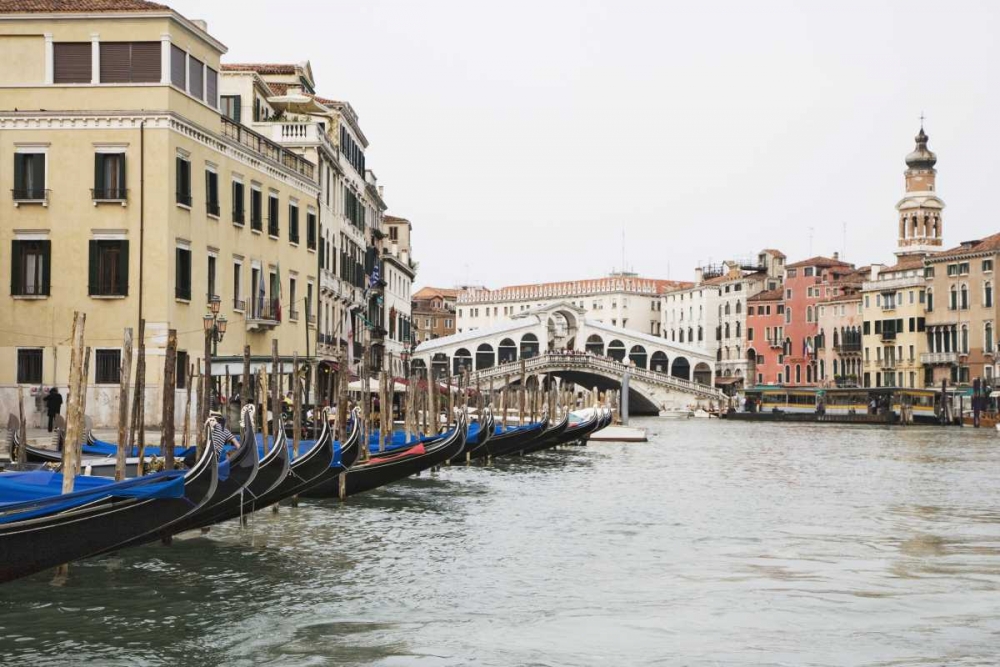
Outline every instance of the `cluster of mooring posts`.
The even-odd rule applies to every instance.
[[[66,563],[156,541],[169,544],[175,535],[230,520],[246,521],[255,512],[303,497],[344,499],[427,470],[584,444],[591,434],[612,423],[614,393],[576,392],[549,378],[508,378],[502,387],[483,386],[467,373],[432,380],[415,374],[403,380],[382,372],[375,378],[364,367],[361,377],[353,379],[345,372],[336,372],[323,407],[309,405],[308,370],[293,356],[291,372],[286,374],[274,343],[270,369],[260,365],[252,374],[249,348],[245,349],[238,399],[225,404],[230,418],[208,407],[222,391],[205,370],[188,367],[180,443],[175,432],[175,392],[165,391],[159,446],[147,445],[144,427],[144,324],[140,322],[136,346],[130,328],[124,333],[117,444],[96,439],[86,416],[86,391],[91,348],[85,346],[85,314],[74,314],[67,418],[58,424],[55,449],[36,447],[27,442],[22,405],[19,418],[12,415],[8,430],[11,462],[0,477],[0,584],[57,566],[65,576]],[[164,362],[164,382],[170,387],[175,381],[177,334],[169,331]],[[192,415],[191,380],[196,380],[198,417]],[[134,346],[137,383],[129,391]],[[233,392],[233,380],[226,372],[224,389]]]

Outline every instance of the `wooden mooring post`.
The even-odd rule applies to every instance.
[[[128,445],[127,430],[128,426],[129,384],[131,372],[133,345],[133,331],[131,327],[127,327],[124,331],[122,360],[120,370],[120,380],[118,410],[118,429],[115,474],[116,481],[123,481],[126,476],[126,460],[128,452]]]
[[[161,454],[163,458],[165,470],[174,470],[175,423],[176,390],[176,371],[177,331],[169,328],[167,338],[167,344],[165,353],[162,389],[163,400],[161,436]]]

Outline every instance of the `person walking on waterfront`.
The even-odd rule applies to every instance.
[[[63,398],[59,393],[57,387],[52,387],[47,396],[43,399],[46,405],[48,420],[47,429],[50,434],[53,430],[53,424],[55,416],[59,414],[63,403]]]

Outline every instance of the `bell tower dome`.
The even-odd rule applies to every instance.
[[[905,195],[896,205],[898,216],[898,231],[897,256],[935,252],[942,247],[942,213],[945,203],[936,195],[936,155],[927,148],[928,136],[924,133],[923,122],[915,138],[916,148],[906,156],[905,187]]]

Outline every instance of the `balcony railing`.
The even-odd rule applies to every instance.
[[[248,330],[255,330],[272,329],[280,323],[280,306],[277,300],[263,299],[265,300],[256,300],[251,303],[251,312],[247,314],[246,319]]]
[[[897,336],[897,332],[893,330],[886,331],[884,330],[879,334],[882,340],[895,340]]]
[[[245,214],[243,209],[234,208],[232,214],[232,223],[240,225],[244,225],[244,218]]]
[[[95,188],[91,188],[92,200],[96,202],[119,202],[127,200],[127,189],[123,188],[118,188],[107,187],[99,189]]]
[[[220,214],[220,206],[218,202],[210,202],[206,202],[206,211],[208,215],[219,216]]]
[[[279,163],[311,180],[314,178],[314,165],[310,162],[252,130],[223,116],[222,121],[222,131],[223,135],[238,142],[245,147],[266,158]]]
[[[847,343],[833,346],[834,351],[840,354],[858,353],[862,352],[862,343]]]
[[[190,193],[176,192],[176,203],[181,204],[187,206],[191,206],[192,202],[192,197]]]
[[[191,300],[191,291],[190,287],[175,286],[175,298],[184,300],[189,301]]]
[[[50,190],[42,188],[16,188],[11,190],[15,205],[21,203],[38,203],[47,204]]]
[[[930,353],[923,353],[920,355],[921,363],[929,365],[942,365],[957,364],[959,355],[957,352],[932,352]]]
[[[246,306],[245,300],[239,299],[237,298],[233,300],[233,310],[241,312],[245,310]]]

